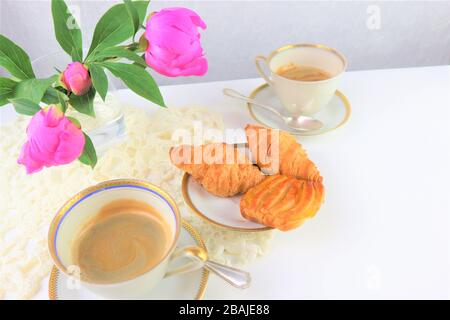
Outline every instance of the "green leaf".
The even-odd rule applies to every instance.
[[[147,65],[145,61],[145,54],[144,54],[140,56],[142,60],[140,60],[144,62],[143,63],[139,62],[134,62],[133,65],[136,65],[144,69],[148,68],[147,67]]]
[[[25,51],[18,46],[13,42],[7,38],[0,34],[0,66],[4,67],[13,76],[21,80],[35,77],[31,64],[29,56],[25,52]]]
[[[138,64],[144,67],[146,67],[147,66],[144,59],[138,55],[134,52],[126,49],[123,47],[111,47],[103,49],[101,51],[97,52],[91,56],[89,60],[93,61],[97,61],[101,62],[101,61],[106,59],[121,58],[125,58]]]
[[[16,87],[14,94],[14,98],[25,98],[37,103],[41,102],[42,98],[43,98],[44,94],[51,85],[51,84],[57,80],[58,76],[57,75],[44,79],[29,79],[21,81]]]
[[[65,94],[55,88],[51,87],[46,90],[46,91],[44,95],[41,100],[43,102],[47,104],[60,104],[63,112],[67,111],[67,102],[70,98]]]
[[[8,103],[9,103],[8,99],[13,98],[14,94],[15,87],[16,87],[18,83],[8,78],[0,78],[0,106],[2,106]]]
[[[125,6],[132,22],[133,26],[133,40],[135,35],[139,29],[140,26],[139,15],[136,8],[131,0],[124,0]]]
[[[100,63],[105,67],[115,76],[121,79],[127,86],[131,90],[150,101],[155,103],[165,108],[164,100],[156,83],[149,73],[144,69],[138,66],[132,64],[118,63],[106,62]]]
[[[17,98],[15,99],[11,99],[9,100],[13,105],[17,113],[32,116],[36,113],[41,110],[40,105],[28,99],[24,98]]]
[[[89,70],[93,85],[96,90],[104,101],[105,101],[107,92],[108,90],[108,79],[102,67],[97,64],[93,63],[88,65],[89,69]]]
[[[78,158],[80,162],[81,162],[94,168],[97,162],[97,156],[95,148],[91,140],[88,135],[83,132],[83,133],[85,137],[85,143],[83,151],[80,157]]]
[[[69,99],[64,93],[52,87],[48,88],[41,100],[43,102],[47,104],[58,104],[61,106],[61,110],[64,114],[65,113],[67,109],[67,102]]]
[[[67,120],[68,118],[76,127],[81,128],[81,124],[80,123],[76,118],[69,116],[67,116]]]
[[[133,36],[133,26],[130,22],[129,16],[124,4],[119,4],[110,8],[99,20],[95,28],[91,45],[88,53],[88,57],[94,52],[106,47],[114,46],[123,42]],[[135,1],[134,4],[139,16],[139,23],[141,24],[145,17],[148,4],[148,1]]]
[[[51,87],[49,87],[45,92],[41,100],[43,102],[46,104],[54,104],[58,103],[59,100],[57,94],[58,89],[57,91],[55,88]]]
[[[67,105],[68,97],[60,91],[56,90],[57,92],[58,103],[61,107],[62,112],[65,113],[67,109]]]
[[[138,1],[133,1],[133,4],[137,11],[139,16],[139,25],[142,25],[147,16],[147,11],[150,0],[142,0]]]
[[[82,38],[81,31],[77,22],[74,16],[70,12],[66,4],[63,0],[52,0],[51,6],[54,26],[55,34],[57,40],[61,46],[63,50],[72,56],[73,61],[82,61]]]
[[[84,95],[80,96],[77,96],[73,94],[70,95],[69,99],[69,103],[73,108],[79,112],[90,116],[95,117],[95,115],[93,103],[96,92],[94,88],[91,88],[89,92]]]

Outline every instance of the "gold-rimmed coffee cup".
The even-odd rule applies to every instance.
[[[94,186],[85,189],[74,196],[63,205],[54,218],[49,228],[48,239],[49,252],[57,268],[71,279],[92,292],[106,298],[118,299],[143,297],[161,280],[166,277],[185,272],[193,271],[203,267],[204,256],[208,254],[203,248],[195,247],[177,248],[182,222],[179,210],[174,200],[162,189],[145,181],[130,179],[119,179],[102,182]],[[133,278],[124,281],[109,283],[98,283],[84,279],[72,256],[72,247],[76,238],[83,226],[107,204],[118,199],[130,199],[144,202],[149,204],[158,211],[169,226],[171,233],[171,240],[167,250],[157,264]],[[186,260],[184,264],[172,265],[172,260],[182,257],[196,258]]]
[[[267,56],[258,55],[255,59],[255,63],[258,71],[265,80],[273,89],[290,116],[297,117],[304,115],[312,115],[318,112],[330,102],[334,95],[342,75],[345,71],[347,67],[347,61],[345,57],[335,49],[323,45],[302,43],[287,45],[277,49]],[[294,80],[283,76],[278,73],[279,69],[288,65],[312,67],[323,71],[330,75],[326,79],[313,81]],[[261,62],[264,62],[269,72],[265,72]]]

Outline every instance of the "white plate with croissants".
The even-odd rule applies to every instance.
[[[182,186],[184,200],[191,210],[210,223],[229,229],[240,231],[262,231],[274,228],[285,231],[297,228],[306,220],[315,216],[324,200],[323,180],[316,166],[308,157],[305,151],[292,135],[280,130],[272,129],[257,125],[246,125],[245,130],[247,140],[244,151],[240,145],[220,143],[213,143],[202,145],[181,145],[170,149],[170,158],[173,164],[184,171]]]

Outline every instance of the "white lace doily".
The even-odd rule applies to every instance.
[[[94,170],[77,162],[64,166],[49,168],[35,174],[27,176],[23,167],[18,165],[16,161],[21,147],[26,138],[25,131],[29,118],[21,117],[9,124],[0,128],[1,137],[0,142],[1,161],[0,202],[0,298],[14,298],[25,299],[30,298],[39,290],[42,279],[48,275],[52,266],[52,262],[47,251],[47,233],[49,224],[60,206],[71,196],[84,188],[102,181],[117,178],[132,178],[145,179],[163,188],[172,195],[180,207],[183,215],[201,234],[205,242],[212,260],[231,265],[242,267],[267,252],[272,232],[242,233],[224,230],[206,223],[195,216],[184,206],[181,194],[181,182],[182,172],[171,164],[168,158],[168,150],[174,143],[171,139],[173,130],[181,128],[193,131],[193,121],[201,121],[205,128],[224,128],[220,116],[200,108],[170,109],[161,110],[150,116],[142,110],[134,108],[125,108],[127,139],[109,148],[100,158]]]

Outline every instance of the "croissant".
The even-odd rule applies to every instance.
[[[176,147],[170,148],[170,158],[173,164],[184,171],[189,173],[206,190],[212,194],[223,197],[228,197],[243,193],[263,180],[265,176],[245,155],[241,154],[235,146],[222,143],[213,143],[199,146],[183,145]]]
[[[240,200],[240,208],[242,216],[249,220],[284,231],[293,229],[301,225],[305,220],[314,216],[320,208],[324,198],[324,190],[322,182],[302,180],[282,175],[274,175],[267,178],[261,183],[247,191]]]
[[[321,182],[322,178],[316,166],[308,157],[305,151],[292,135],[280,130],[271,129],[256,125],[247,125],[245,130],[250,150],[258,166],[262,169],[266,169],[272,174],[280,174],[301,179]]]

